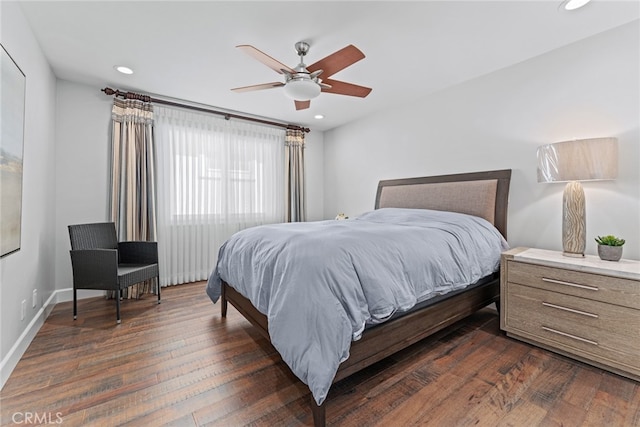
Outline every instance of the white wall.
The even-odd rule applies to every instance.
[[[22,224],[21,247],[19,251],[0,259],[0,385],[4,384],[8,376],[42,323],[45,317],[43,305],[52,296],[55,289],[54,279],[55,217],[55,108],[56,80],[19,7],[16,2],[1,2],[1,43],[26,75],[26,91],[23,170]],[[36,308],[32,307],[32,293],[35,288],[38,293]],[[21,321],[21,303],[26,300],[26,317]]]
[[[587,253],[596,254],[595,236],[599,234],[617,234],[627,239],[624,258],[640,259],[640,155],[639,20],[629,24],[434,94],[411,105],[390,108],[378,114],[324,133],[325,170],[324,216],[331,219],[338,211],[353,216],[373,208],[377,181],[384,179],[509,168],[513,170],[510,196],[508,234],[510,244],[561,250],[561,210],[563,185],[536,183],[536,148],[541,145],[575,138],[618,137],[620,153],[619,177],[616,181],[584,183],[587,205]]]
[[[110,220],[108,202],[109,188],[110,128],[112,99],[101,92],[99,88],[58,80],[56,146],[56,176],[55,211],[56,289],[60,290],[72,288],[72,275],[69,251],[70,245],[67,226],[71,224],[106,221]],[[80,298],[104,293],[100,291],[82,290],[77,292]],[[72,297],[70,292],[65,294],[64,299]]]

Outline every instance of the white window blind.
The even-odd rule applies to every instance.
[[[160,277],[163,286],[206,279],[215,265],[219,248],[234,232],[256,225],[285,221],[284,172],[284,129],[228,119],[209,114],[156,106],[154,129],[157,148],[157,181],[158,207],[157,218]]]

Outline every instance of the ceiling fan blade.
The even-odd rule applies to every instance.
[[[294,100],[296,110],[300,110],[307,109],[310,107],[310,100],[304,101],[300,101]]]
[[[250,45],[239,45],[235,47],[240,49],[244,52],[280,74],[283,74],[282,69],[283,69],[291,73],[295,73],[295,71],[270,56]]]
[[[235,88],[231,89],[232,91],[237,92],[243,92],[259,90],[280,87],[284,86],[284,83],[280,82],[270,82],[272,83],[268,83],[248,86]]]
[[[308,71],[313,72],[320,69],[324,70],[323,77],[327,78],[341,70],[366,57],[359,49],[352,45],[349,46],[337,51],[330,55],[307,67]]]
[[[331,86],[331,88],[327,88],[323,87],[321,90],[322,92],[338,94],[359,97],[363,98],[367,96],[373,89],[366,87],[340,81],[330,79],[326,79],[321,82]]]

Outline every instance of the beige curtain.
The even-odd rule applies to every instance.
[[[301,222],[306,220],[306,206],[304,174],[304,154],[305,136],[304,131],[287,129],[285,139],[285,157],[286,179],[286,198],[287,202],[286,213],[286,218],[288,222]]]
[[[155,149],[153,135],[153,108],[151,104],[137,100],[122,100],[115,97],[112,112],[111,220],[115,222],[119,241],[156,241],[156,234]],[[144,293],[154,289],[153,282],[146,282],[129,287],[124,293],[124,298],[137,298]]]

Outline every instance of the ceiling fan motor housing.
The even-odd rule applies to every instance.
[[[299,56],[304,56],[308,53],[310,46],[309,44],[303,41],[302,41],[295,43],[295,48]]]

